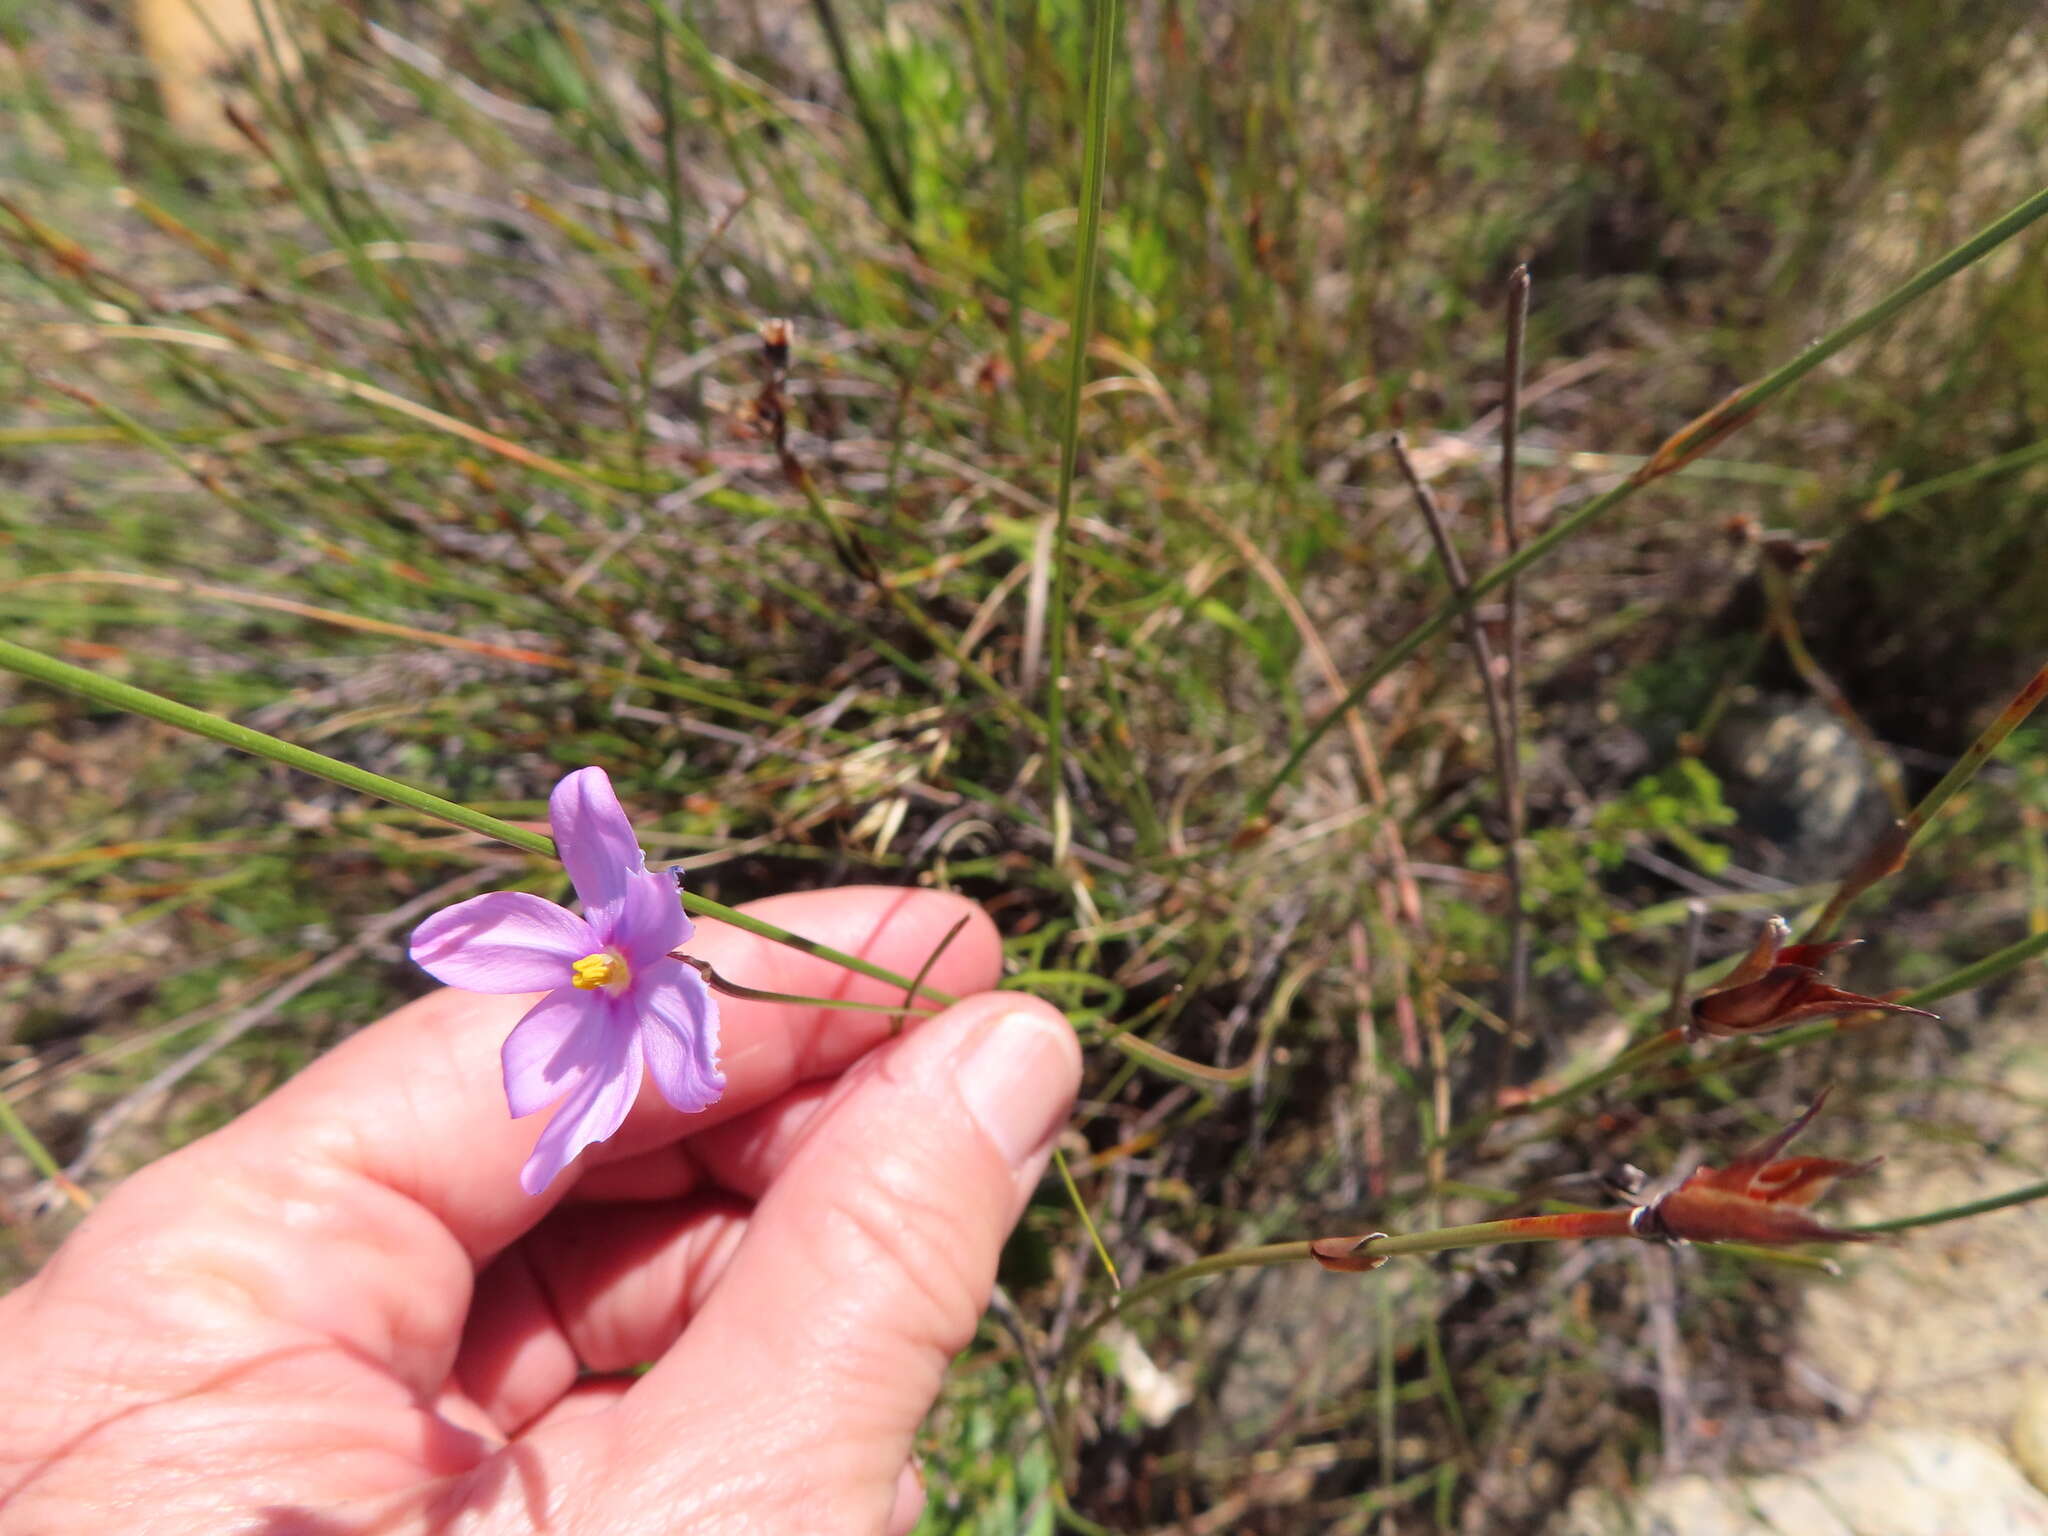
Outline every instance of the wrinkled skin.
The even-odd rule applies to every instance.
[[[888,1016],[726,1000],[724,1100],[687,1118],[645,1092],[617,1138],[590,1151],[537,1200],[516,1182],[538,1123],[507,1118],[498,1073],[499,1045],[530,999],[433,993],[352,1038],[242,1118],[117,1187],[31,1281],[0,1301],[0,1532],[35,1536],[117,1531],[145,1536],[354,1536],[358,1533],[877,1533],[908,1530],[922,1501],[911,1438],[989,1297],[1000,1246],[1035,1183],[1079,1081],[1073,1033],[1051,1009],[1013,994],[975,996],[890,1040]],[[934,966],[932,987],[973,995],[997,981],[999,941],[985,915],[941,893],[856,888],[773,899],[752,909],[776,923],[913,974],[965,912],[971,920]],[[893,990],[721,925],[704,923],[690,948],[735,980],[766,990],[900,1002]],[[974,1049],[1003,1042],[1000,1110],[969,1088]]]

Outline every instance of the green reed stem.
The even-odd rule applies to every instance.
[[[916,204],[908,175],[896,156],[897,145],[891,143],[855,62],[832,0],[813,0],[813,7],[862,132],[892,203],[907,229],[915,224]]]
[[[1070,600],[1068,547],[1087,351],[1092,330],[1104,176],[1107,151],[1107,119],[1120,19],[1120,0],[1097,0],[1087,101],[1086,143],[1080,213],[1080,245],[1069,339],[1069,365],[1064,397],[1047,643],[1046,756],[1047,806],[1055,812],[1054,827],[1063,829],[1066,821],[1056,813],[1063,801],[1066,642]]]
[[[1911,1006],[1924,1007],[1943,998],[1981,985],[2002,975],[2048,950],[2048,932],[2032,935],[1959,969],[1936,981],[1906,994],[1898,1000]]]
[[[546,858],[557,856],[553,839],[411,786],[139,688],[63,662],[8,641],[0,640],[0,667],[104,705],[195,733],[236,749],[317,776],[351,790],[396,804]],[[889,969],[795,934],[763,920],[686,890],[681,897],[686,909],[909,992],[913,983]],[[945,1007],[958,1000],[927,985],[922,994]]]
[[[1886,1233],[1942,1224],[1988,1213],[2048,1197],[2048,1181],[2041,1181],[1996,1195],[1919,1214],[1851,1227],[1845,1230],[1858,1233]]]
[[[2014,729],[2023,722],[2048,692],[2048,668],[2042,668],[2020,693],[1986,728],[1963,755],[1914,808],[1907,822],[1909,833],[1916,839],[1942,810],[1950,799],[1971,781]]]
[[[1055,1145],[1051,1156],[1070,1202],[1080,1219],[1098,1258],[1110,1280],[1113,1288],[1119,1292],[1123,1289],[1120,1275],[1088,1207],[1078,1187],[1062,1149]]]
[[[2043,440],[1993,458],[1893,491],[1881,499],[1889,511],[1912,505],[1980,480],[2024,468],[2048,458],[2048,440]]]
[[[1245,819],[1257,819],[1323,736],[1379,682],[1457,618],[1655,480],[1678,469],[1747,423],[1758,410],[1841,350],[1881,326],[1914,301],[2048,214],[2048,188],[2042,189],[1857,315],[1763,378],[1738,391],[1680,431],[1627,480],[1573,512],[1472,583],[1464,593],[1453,597],[1380,657],[1339,701],[1310,727],[1275,774],[1250,798]]]
[[[0,1097],[0,1127],[45,1178],[60,1186],[67,1182],[57,1161],[16,1112],[4,1097]]]

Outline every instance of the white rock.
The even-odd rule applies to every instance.
[[[1692,1473],[1652,1486],[1628,1510],[1590,1499],[1574,1500],[1555,1536],[2048,1536],[2048,1501],[1990,1442],[1966,1432],[1929,1429],[1871,1431],[1858,1436],[1796,1472],[1725,1482]]]

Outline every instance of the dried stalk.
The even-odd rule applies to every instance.
[[[1519,797],[1519,782],[1509,708],[1500,675],[1496,672],[1491,645],[1475,608],[1464,607],[1461,620],[1479,671],[1504,801],[1513,801]],[[1418,474],[1407,451],[1403,436],[1397,432],[1391,436],[1391,449],[1423,515],[1456,599],[1462,602],[1470,583],[1435,497]],[[1506,871],[1512,905],[1517,913],[1521,905],[1521,879],[1518,838],[1513,829],[1513,811],[1509,811],[1510,834],[1506,850]],[[1511,1028],[1518,1027],[1519,998],[1511,996],[1507,1020]]]

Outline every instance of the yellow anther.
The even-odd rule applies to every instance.
[[[623,986],[628,977],[628,966],[623,957],[613,952],[607,951],[590,954],[574,962],[572,966],[572,985],[579,989],[596,990]]]

